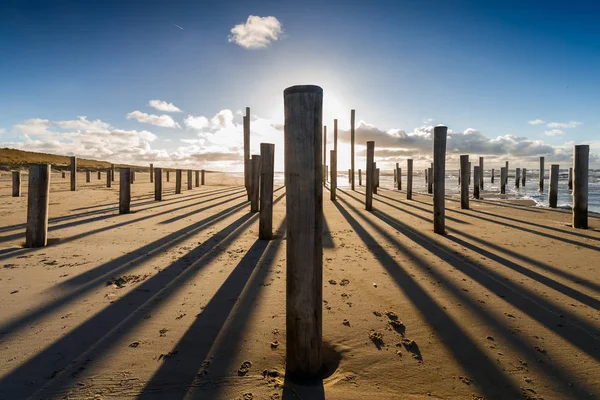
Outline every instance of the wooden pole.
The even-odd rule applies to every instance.
[[[397,181],[397,175],[398,163],[396,163],[396,166],[394,170],[394,183],[398,182]]]
[[[461,197],[461,209],[469,209],[469,191],[468,176],[469,172],[468,168],[469,160],[469,155],[460,155],[460,163],[461,169],[460,167],[461,181],[460,189]]]
[[[332,201],[336,201],[337,181],[337,156],[335,150],[331,150],[330,153],[330,167],[331,171],[330,188],[330,200]]]
[[[589,154],[589,145],[575,145],[574,150],[573,179],[573,209],[572,222],[574,228],[588,229],[588,184]]]
[[[539,192],[543,192],[544,190],[544,157],[540,157],[539,178]]]
[[[100,180],[101,180],[101,172],[99,169],[97,172],[97,179]]]
[[[205,185],[205,170],[203,170],[205,169],[201,170],[201,185]]]
[[[550,177],[549,192],[548,203],[550,208],[556,208],[557,206],[558,185],[559,171],[559,164],[551,164]]]
[[[471,162],[469,162],[468,167],[468,172],[469,170],[468,178],[469,178],[468,180],[470,186],[471,183],[471,173],[472,169],[471,166]]]
[[[500,184],[501,185],[500,192],[501,194],[505,194],[506,192],[506,183],[507,179],[506,178],[507,174],[506,170],[507,171],[506,167],[501,167]]]
[[[493,185],[495,178],[495,171],[493,168],[491,171],[491,182]]]
[[[408,158],[407,163],[407,179],[406,192],[406,196],[407,200],[412,200],[413,172],[413,160]]]
[[[250,199],[251,203],[250,212],[254,213],[259,212],[259,208],[260,182],[260,178],[261,162],[260,155],[252,155],[251,159],[250,178]]]
[[[515,187],[518,188],[520,187],[520,168],[516,168],[515,171]]]
[[[474,181],[476,182],[473,186],[473,196],[476,200],[480,198],[480,167],[475,165],[474,170]]]
[[[155,175],[153,179],[155,188],[155,200],[158,201],[162,201],[162,168],[152,168],[154,175]]]
[[[435,180],[434,184],[433,203],[433,212],[434,232],[438,234],[445,234],[445,175],[446,153],[447,131],[447,127],[443,126],[436,126],[434,129],[433,147],[434,167],[433,179]]]
[[[523,168],[522,171],[522,186],[525,187],[526,181],[526,168]]]
[[[61,175],[64,180],[66,178],[66,174],[65,171],[62,171]]]
[[[327,128],[326,124],[323,128],[323,185],[325,185],[327,180]]]
[[[377,194],[379,183],[378,177],[379,179],[377,164],[375,161],[373,164],[373,194]]]
[[[200,172],[199,170],[195,170],[195,187],[199,187],[200,185]]]
[[[461,168],[459,168],[458,171],[458,184],[460,187],[461,183]]]
[[[397,170],[397,186],[398,190],[402,190],[402,169],[398,167]]]
[[[28,194],[27,207],[26,241],[25,246],[33,248],[38,247],[45,247],[47,243],[48,222],[51,166],[48,164],[34,164],[29,166]]]
[[[112,176],[112,170],[111,168],[107,168],[106,173],[106,186],[107,188],[111,188]]]
[[[351,111],[351,182],[350,180],[351,186],[351,190],[355,190],[355,182],[354,178],[355,168],[355,111],[353,108]]]
[[[119,214],[125,214],[130,213],[131,189],[130,185],[131,177],[131,168],[124,168],[119,168],[120,173],[120,177],[119,188],[120,188],[119,195]]]
[[[188,190],[192,190],[192,170],[187,170],[187,188]]]
[[[13,171],[12,174],[12,197],[20,197],[21,195],[21,175],[20,171]]]
[[[70,190],[72,191],[76,191],[76,180],[77,162],[77,158],[71,155],[70,160],[70,184],[71,182]]]
[[[182,171],[181,169],[177,169],[176,172],[176,178],[175,193],[177,194],[181,194],[182,186]]]
[[[115,178],[115,164],[111,164],[111,181],[114,182]]]
[[[484,188],[484,157],[479,157],[479,181],[480,190],[483,190]]]
[[[150,181],[152,184],[154,177],[154,167],[152,163],[150,165]]]
[[[166,170],[166,182],[170,182],[170,171],[168,170]]]
[[[428,183],[428,193],[431,194],[433,193],[433,170],[431,167],[427,169]]]
[[[568,173],[568,189],[572,190],[573,188],[573,167],[570,167]]]
[[[130,181],[129,179],[130,184],[133,184],[135,181],[135,170],[132,169],[131,172],[130,177]]]
[[[372,204],[374,181],[374,173],[373,169],[374,165],[374,151],[375,141],[367,141],[367,149],[366,172],[366,181],[365,204],[365,208],[368,212],[372,210]]]
[[[248,197],[248,200],[250,200],[250,170],[249,172],[250,166],[250,108],[246,106],[246,114],[243,118],[243,128],[244,150],[244,167],[245,185]]]
[[[91,179],[91,172],[90,170],[86,170],[86,183],[90,183]]]
[[[260,173],[260,204],[259,227],[259,239],[264,240],[271,240],[273,235],[272,232],[273,203],[274,168],[274,144],[264,143],[260,143],[260,149],[261,153],[260,158],[261,162]]]
[[[321,88],[316,86],[295,86],[285,89],[284,94],[285,124],[285,172],[287,177],[286,210],[287,223],[286,262],[286,374],[302,379],[317,378],[322,369],[322,322],[323,292],[322,235],[323,224],[321,155],[322,131],[322,106],[323,92]]]
[[[362,186],[362,169],[358,169],[359,187],[360,186]]]
[[[510,162],[506,161],[505,168],[506,168],[505,185],[509,184],[508,183],[509,171],[509,163]]]
[[[352,178],[351,177],[351,169],[348,169],[348,183],[351,183]]]

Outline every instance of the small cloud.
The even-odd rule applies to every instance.
[[[196,117],[192,115],[188,115],[185,119],[184,122],[185,126],[189,129],[192,129],[201,130],[209,126],[209,121],[206,117],[202,116]]]
[[[167,115],[161,115],[149,114],[141,112],[136,110],[127,114],[127,119],[134,119],[139,122],[146,123],[162,127],[173,128],[182,128],[171,116]]]
[[[540,119],[534,119],[536,120],[531,120],[527,122],[532,125],[538,125],[543,124],[546,122]]]
[[[71,129],[79,131],[94,131],[101,132],[106,131],[110,128],[110,124],[107,123],[100,120],[88,121],[86,116],[79,116],[78,119],[74,120],[57,121],[53,123],[59,127],[65,129]]]
[[[19,124],[16,124],[14,127],[16,130],[24,134],[34,134],[34,135],[47,133],[51,123],[48,119],[33,118],[25,121]]]
[[[559,129],[553,129],[545,131],[545,134],[549,136],[555,136],[564,134],[564,131],[563,131]]]
[[[247,49],[255,49],[266,48],[273,41],[280,39],[283,32],[281,24],[275,17],[271,16],[263,17],[250,15],[245,23],[235,25],[231,30],[231,34],[228,38],[228,42],[236,44]]]
[[[150,100],[148,104],[150,106],[158,110],[165,112],[181,112],[181,109],[180,109],[173,104],[171,103],[167,103],[166,101],[158,100]]]
[[[583,124],[582,122],[576,121],[571,121],[563,123],[557,122],[550,122],[546,125],[548,128],[561,129],[570,128],[574,128]]]

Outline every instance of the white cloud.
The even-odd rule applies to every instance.
[[[159,100],[150,100],[148,104],[150,106],[158,110],[165,112],[181,112],[181,109],[180,109],[173,104],[165,101]]]
[[[110,128],[110,124],[103,122],[99,120],[92,121],[88,121],[86,116],[79,116],[77,120],[57,121],[52,123],[60,128],[67,129],[72,129],[80,131],[89,130],[101,131],[105,131]]]
[[[549,122],[546,126],[549,128],[557,129],[574,128],[583,124],[582,122],[576,121],[570,121],[568,122],[563,123],[557,122]]]
[[[551,136],[555,136],[564,134],[564,131],[563,131],[559,129],[552,129],[544,132],[546,135]]]
[[[540,119],[534,119],[536,120],[531,120],[527,122],[532,125],[538,125],[543,124],[546,122]]]
[[[231,34],[227,40],[247,49],[255,49],[264,48],[271,44],[271,42],[280,39],[283,32],[281,24],[275,17],[271,16],[263,17],[250,15],[245,23],[235,25],[231,30]]]
[[[141,112],[136,110],[127,114],[127,119],[135,119],[140,122],[144,123],[148,123],[154,125],[162,127],[173,128],[182,128],[171,116],[167,115],[161,115],[149,114]]]
[[[24,134],[45,134],[50,126],[50,122],[48,119],[32,118],[14,126],[14,128],[18,131]]]
[[[184,122],[185,126],[189,129],[192,129],[201,130],[209,126],[209,122],[207,118],[203,116],[196,117],[191,115],[189,115],[185,118]]]

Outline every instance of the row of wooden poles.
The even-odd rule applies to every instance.
[[[326,170],[322,157],[324,153],[322,116],[323,90],[317,86],[308,85],[288,87],[284,92],[284,112],[285,116],[284,145],[286,198],[286,376],[307,379],[318,377],[323,372],[322,351],[323,264],[323,188]],[[249,108],[244,119],[244,174],[252,212],[261,211],[260,225],[263,225],[262,212],[269,215],[264,222],[271,231],[273,183],[273,166],[274,144],[261,144],[261,155],[249,156]],[[28,244],[43,243],[36,235],[40,232],[47,232],[50,169],[49,165],[31,165],[30,170],[27,227]],[[433,202],[433,232],[445,234],[445,175],[447,126],[434,127],[432,172],[427,177],[432,182]],[[587,170],[589,147],[576,145],[574,169],[574,190],[580,196],[574,206],[574,227],[587,227]],[[367,144],[365,209],[372,210],[373,193],[377,190],[377,168],[374,158],[375,143],[370,140]],[[331,190],[334,201],[337,182],[337,147],[331,153]],[[354,189],[354,112],[352,112],[351,139],[352,143],[350,181]],[[130,169],[122,169],[120,186],[123,193],[128,193],[131,173]],[[412,160],[407,161],[407,200],[412,198]],[[156,182],[160,182],[160,168],[155,171]],[[39,224],[46,224],[45,228],[37,229]],[[463,182],[468,180],[468,175],[463,175]],[[585,210],[585,225],[582,218]],[[401,172],[397,170],[397,176],[401,176]],[[360,170],[359,181],[363,177]]]

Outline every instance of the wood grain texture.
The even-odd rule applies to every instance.
[[[48,222],[50,187],[50,178],[51,166],[48,164],[34,164],[29,167],[28,193],[27,210],[26,241],[25,247],[45,247],[47,244]]]

